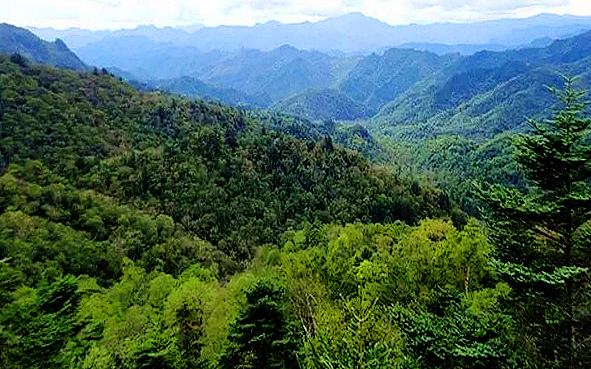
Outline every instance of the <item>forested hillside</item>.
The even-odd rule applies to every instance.
[[[271,106],[270,109],[274,111],[290,114],[295,116],[312,120],[354,120],[367,117],[374,114],[374,110],[367,106],[350,98],[345,94],[335,89],[323,89],[321,90],[310,90],[284,100]]]
[[[390,169],[375,167],[360,155],[333,144],[329,136],[318,141],[294,139],[233,109],[150,93],[139,93],[107,74],[66,72],[35,65],[21,57],[0,57],[1,104],[0,251],[2,282],[0,356],[4,367],[126,366],[181,367],[226,361],[219,354],[236,356],[232,324],[250,297],[243,289],[258,286],[252,271],[236,275],[255,259],[258,246],[282,244],[285,230],[293,232],[314,222],[361,223],[402,220],[414,225],[424,217],[448,214],[452,206],[441,191],[396,176]],[[120,315],[139,320],[136,333],[123,327]],[[296,329],[290,351],[295,358],[300,350],[301,336]],[[156,290],[148,306],[143,290],[150,285]],[[271,291],[282,291],[279,285],[271,285]],[[282,307],[277,324],[283,324]],[[273,292],[281,300],[284,292]]]
[[[458,110],[463,101],[504,87],[548,65],[564,65],[584,77],[587,44],[580,38],[553,44],[547,49],[517,51],[513,54],[480,53],[468,58],[394,49],[352,68],[349,82],[303,96],[307,104],[327,112],[319,123],[273,111],[243,110],[157,92],[140,92],[105,71],[67,71],[39,65],[19,55],[0,55],[0,368],[500,368],[584,368],[591,365],[590,327],[590,135],[583,94],[569,82],[558,100],[527,83],[538,104],[558,107],[551,120],[533,124],[529,135],[504,134],[484,142],[489,132],[471,120],[460,126],[453,121],[395,120],[395,106],[381,110],[380,120],[340,125],[330,119],[333,113],[350,120],[400,94],[403,102],[421,91],[417,113]],[[308,70],[307,84],[329,84],[319,70],[345,67],[322,54],[285,47],[268,53],[244,50],[252,59],[228,59],[225,76],[275,98],[282,96],[281,82],[295,90],[303,86],[283,77],[299,78],[298,70]],[[264,68],[276,68],[277,80],[262,79]],[[354,92],[355,84],[372,86],[369,94]],[[295,111],[318,118],[304,106],[293,105]],[[243,74],[257,66],[258,78],[249,79]],[[213,69],[210,78],[223,78]],[[227,87],[228,99],[236,92]]]
[[[2,57],[3,92],[2,96],[3,118],[1,168],[8,168],[35,160],[76,187],[96,191],[165,214],[230,254],[249,255],[253,246],[276,241],[282,232],[305,221],[332,219],[342,222],[394,220],[399,219],[414,222],[426,215],[442,214],[449,210],[438,205],[445,196],[434,189],[414,187],[386,169],[373,166],[361,155],[334,145],[329,137],[316,142],[300,140],[283,135],[233,109],[155,94],[141,94],[109,75],[87,74],[79,75],[37,66],[16,64],[10,58]]]
[[[377,140],[381,146],[394,153],[400,165],[429,177],[441,188],[447,189],[464,211],[476,216],[479,212],[479,205],[473,194],[473,182],[482,180],[525,188],[525,178],[511,160],[513,152],[511,138],[514,133],[531,131],[529,119],[542,120],[551,116],[561,105],[549,88],[563,85],[562,75],[575,77],[578,88],[588,88],[590,84],[589,44],[590,32],[572,38],[554,41],[550,46],[500,52],[483,51],[468,57],[463,57],[414,85],[392,102],[385,105],[376,116],[361,123]]]

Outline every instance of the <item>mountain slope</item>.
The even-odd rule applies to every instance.
[[[452,65],[437,72],[433,77],[424,79],[396,100],[386,105],[375,119],[380,125],[387,127],[421,124],[428,128],[429,134],[445,132],[491,136],[506,130],[518,129],[525,126],[526,118],[544,117],[549,113],[555,102],[545,86],[557,86],[561,84],[559,73],[580,77],[581,87],[589,86],[591,69],[591,31],[581,35],[568,39],[554,41],[549,47],[514,50],[503,52],[480,52],[468,57],[462,58]]]
[[[349,69],[352,65],[319,52],[299,50],[291,46],[285,45],[268,52],[253,50],[243,50],[228,57],[218,63],[212,68],[204,69],[199,76],[204,82],[218,86],[239,89],[249,94],[255,94],[263,91],[269,95],[274,101],[294,95],[310,89],[326,88],[337,82],[337,76],[343,74],[342,69]]]
[[[0,24],[0,52],[9,54],[14,53],[20,54],[36,62],[64,68],[82,70],[86,68],[85,64],[69,49],[64,42],[58,39],[53,42],[48,42],[44,41],[26,29],[17,27],[4,23]]]
[[[353,120],[370,116],[376,113],[364,105],[353,100],[338,90],[328,89],[322,90],[310,90],[282,101],[272,106],[272,109],[278,111],[302,117],[313,120]]]
[[[374,54],[363,59],[356,66],[339,85],[341,91],[353,99],[375,110],[379,109],[384,103],[395,100],[397,96],[405,91],[418,81],[431,75],[436,71],[441,69],[457,59],[457,56],[439,56],[433,53],[401,49],[390,49],[379,56]]]
[[[267,94],[263,93],[258,95],[249,95],[233,88],[219,88],[213,87],[195,78],[189,77],[180,77],[180,78],[160,80],[156,81],[150,81],[148,84],[162,90],[191,97],[198,97],[207,100],[217,101],[231,105],[247,105],[259,107],[266,107],[270,105],[271,101]]]
[[[447,44],[441,43],[419,42],[408,42],[399,46],[400,48],[415,49],[415,50],[428,51],[440,55],[453,54],[458,53],[462,55],[471,55],[482,50],[495,51],[504,51],[510,48],[509,46],[497,44]]]

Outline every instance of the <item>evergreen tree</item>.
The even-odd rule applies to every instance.
[[[530,121],[534,133],[516,136],[514,143],[516,150],[515,159],[531,182],[531,189],[525,194],[515,189],[494,185],[486,192],[479,192],[495,214],[490,220],[499,260],[499,274],[511,282],[518,297],[519,313],[525,327],[523,333],[531,355],[546,367],[552,366],[565,368],[586,367],[591,364],[583,353],[589,350],[589,331],[585,332],[584,323],[588,318],[588,308],[584,308],[585,292],[588,288],[585,268],[590,265],[587,242],[576,235],[591,221],[591,147],[589,131],[591,120],[584,118],[583,113],[586,106],[583,100],[585,92],[573,88],[573,78],[566,78],[564,91],[552,90],[564,105],[563,109],[555,114],[552,119],[542,122]]]
[[[231,346],[222,359],[221,365],[226,368],[298,368],[297,351],[297,342],[294,338],[283,312],[282,305],[284,294],[283,290],[265,281],[261,281],[255,285],[253,289],[247,293],[247,306],[243,313],[233,325],[228,338]]]

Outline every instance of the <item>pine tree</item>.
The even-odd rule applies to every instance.
[[[522,320],[526,326],[523,335],[533,342],[531,351],[538,360],[562,368],[575,368],[590,365],[584,353],[591,350],[588,346],[591,335],[583,329],[589,311],[582,302],[589,290],[586,267],[591,265],[589,255],[589,237],[576,237],[591,223],[591,145],[589,132],[591,120],[583,117],[586,105],[583,101],[586,92],[573,88],[573,78],[565,78],[565,90],[551,89],[565,106],[549,120],[542,122],[530,121],[534,133],[518,135],[514,141],[516,149],[515,159],[522,168],[531,185],[530,190],[525,194],[513,189],[494,185],[487,191],[479,192],[492,211],[490,222],[493,230],[493,241],[497,247],[499,263],[499,274],[511,282],[516,292]]]

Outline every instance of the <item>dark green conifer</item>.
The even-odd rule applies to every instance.
[[[254,286],[247,294],[247,305],[242,314],[233,325],[228,338],[232,346],[221,361],[225,368],[298,368],[297,353],[297,343],[290,331],[290,327],[283,313],[282,305],[284,293],[282,289],[275,286],[269,282],[261,281]]]
[[[583,101],[586,92],[573,88],[573,78],[565,78],[566,86],[563,91],[552,89],[564,106],[549,120],[542,122],[530,121],[534,133],[518,135],[514,140],[516,149],[515,159],[531,183],[531,190],[526,194],[514,189],[501,186],[492,186],[489,191],[480,193],[495,214],[490,220],[499,261],[499,274],[512,283],[518,297],[519,314],[524,324],[523,336],[525,344],[533,357],[548,367],[576,368],[591,365],[582,355],[589,348],[590,333],[584,329],[589,314],[584,307],[586,268],[590,266],[589,251],[584,245],[589,243],[575,236],[591,221],[591,147],[589,131],[591,120],[583,116],[586,105]]]

